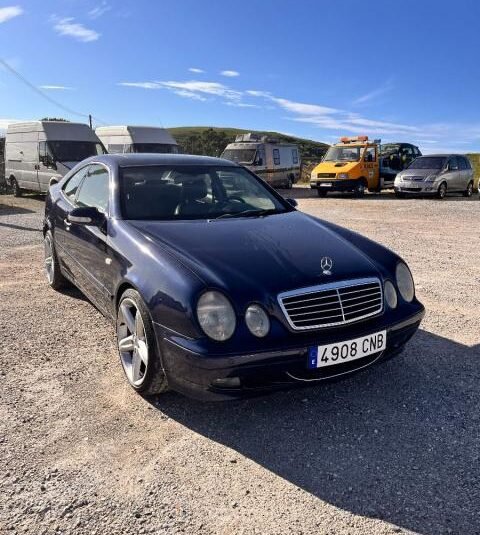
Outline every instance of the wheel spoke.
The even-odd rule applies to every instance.
[[[119,350],[122,352],[128,352],[133,351],[135,346],[134,347],[133,335],[131,335],[126,337],[119,341]]]
[[[124,320],[130,333],[135,333],[135,320],[131,312],[129,307],[124,303],[121,304],[121,309]]]
[[[139,351],[134,351],[132,361],[131,367],[132,371],[132,380],[133,382],[137,382],[141,377],[141,368],[142,360],[138,352]]]
[[[142,339],[145,337],[144,330],[144,326],[142,318],[140,313],[138,309],[135,318],[135,332],[136,336],[140,339]]]
[[[138,346],[137,351],[141,359],[145,365],[146,367],[148,363],[148,348],[146,342],[138,339],[137,342]]]

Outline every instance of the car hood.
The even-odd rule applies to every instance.
[[[326,226],[321,221],[300,212],[296,211],[260,218],[240,218],[205,221],[172,221],[164,222],[134,221],[130,222],[146,239],[157,247],[166,248],[184,264],[202,278],[207,286],[223,287],[229,291],[247,292],[252,289],[264,291],[270,295],[284,291],[342,280],[372,276],[380,276],[376,264],[353,244]],[[333,264],[330,274],[324,274],[321,265],[321,257],[331,257]]]
[[[314,168],[313,173],[342,173],[350,171],[358,165],[360,161],[330,161],[326,162],[322,162]]]
[[[426,177],[432,175],[438,175],[441,171],[437,169],[408,169],[401,172],[401,176],[404,178],[415,177]]]

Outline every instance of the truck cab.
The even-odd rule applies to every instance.
[[[368,136],[357,136],[355,137],[342,137],[338,143],[330,147],[322,161],[313,170],[311,174],[310,187],[317,190],[319,196],[324,197],[329,192],[352,192],[358,196],[362,196],[367,188],[371,191],[378,192],[385,188],[393,187],[396,174],[404,169],[417,157],[422,155],[417,146],[407,143],[391,143],[380,146],[380,140],[369,141]]]

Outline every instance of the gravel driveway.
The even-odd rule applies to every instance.
[[[41,198],[0,197],[0,337],[0,533],[151,534],[384,534],[413,532],[427,535],[480,533],[480,382],[479,199],[397,200],[390,193],[357,199],[340,196],[318,199],[305,189],[297,188],[290,195],[298,198],[300,209],[363,233],[399,252],[413,269],[419,297],[428,310],[422,328],[401,357],[339,382],[228,404],[202,404],[171,393],[149,403],[128,387],[116,355],[113,327],[75,290],[61,295],[48,288],[42,273],[41,227],[43,204]]]

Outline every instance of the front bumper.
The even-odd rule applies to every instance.
[[[438,189],[438,185],[433,182],[421,182],[411,181],[413,182],[402,181],[394,184],[394,191],[398,193],[414,194],[427,195],[431,195],[436,193]]]
[[[170,387],[175,390],[194,398],[204,400],[217,400],[232,399],[256,394],[271,390],[303,386],[324,380],[332,380],[360,370],[378,362],[384,361],[400,353],[406,343],[417,330],[425,313],[423,306],[417,302],[416,311],[408,316],[387,323],[381,318],[337,329],[328,335],[318,331],[310,333],[308,342],[288,347],[279,347],[273,350],[260,352],[210,356],[193,350],[191,339],[182,344],[182,339],[177,336],[166,336],[160,325],[154,324],[162,352],[162,362]],[[387,345],[385,350],[380,353],[345,363],[312,370],[307,368],[308,350],[311,346],[343,341],[370,334],[384,329],[387,331]],[[239,384],[233,387],[221,387],[215,384],[217,379],[239,378]]]
[[[354,179],[339,179],[334,178],[330,179],[325,179],[311,180],[310,185],[311,189],[319,189],[327,191],[338,192],[351,192],[355,190],[358,186],[360,180]]]

